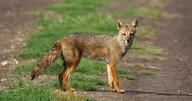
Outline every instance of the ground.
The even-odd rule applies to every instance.
[[[94,91],[86,92],[89,95],[97,99],[105,101],[106,100],[124,101],[128,100],[135,101],[182,101],[191,101],[192,97],[192,62],[191,53],[192,49],[191,40],[192,36],[191,31],[192,23],[190,22],[192,19],[192,10],[191,6],[192,2],[191,0],[186,0],[184,3],[180,0],[169,0],[163,9],[170,13],[174,13],[182,15],[182,17],[156,19],[155,23],[150,22],[148,23],[145,19],[140,22],[142,24],[148,24],[160,30],[156,36],[151,40],[154,44],[165,49],[167,51],[164,55],[165,59],[159,60],[146,60],[130,58],[129,56],[125,57],[119,65],[124,66],[130,62],[141,61],[147,63],[152,64],[160,68],[155,70],[161,75],[155,76],[144,76],[132,81],[126,80],[121,80],[121,86],[126,89],[126,93],[124,94],[109,92]],[[22,4],[20,0],[7,0],[5,1],[0,1],[0,24],[1,22],[0,31],[0,39],[3,40],[0,44],[0,59],[1,63],[7,61],[11,61],[6,65],[0,67],[0,86],[4,84],[11,79],[11,75],[7,75],[6,73],[17,64],[17,60],[14,60],[15,58],[17,46],[24,44],[27,38],[32,32],[35,29],[32,27],[32,23],[37,16],[25,15],[25,12],[33,9],[42,8],[52,3],[44,0],[40,1],[36,0],[32,2],[33,1],[27,0],[22,0]],[[117,1],[113,0],[108,0],[110,1],[119,3],[123,5],[123,6],[132,4],[127,4],[122,0]],[[114,8],[106,8],[105,10],[113,11],[116,10],[121,9],[121,7],[116,7]],[[135,0],[137,5],[141,5],[146,0]],[[126,67],[129,69],[133,69],[134,68]]]
[[[30,34],[34,31],[33,24],[34,19],[41,15],[35,16],[24,14],[28,12],[28,11],[36,9],[43,8],[51,4],[53,2],[45,0],[38,1],[40,0],[7,0],[5,1],[1,0],[0,3],[0,40],[2,40],[0,44],[0,63],[1,61],[0,70],[0,80],[1,78],[0,84],[0,88],[1,90],[1,85],[3,85],[11,80],[15,79],[14,78],[12,75],[8,75],[6,74],[10,69],[14,68],[18,64],[18,60],[15,59],[16,55],[18,52],[18,47],[23,45],[28,38]]]

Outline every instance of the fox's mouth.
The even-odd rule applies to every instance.
[[[128,45],[129,44],[129,40],[123,39],[125,40],[123,40],[125,45]]]
[[[124,43],[125,45],[129,45],[131,41],[131,39],[125,40],[124,38]]]

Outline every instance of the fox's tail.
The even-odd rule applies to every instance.
[[[48,52],[41,57],[38,61],[36,66],[32,69],[31,76],[31,80],[32,80],[40,74],[40,72],[41,72],[47,68],[49,67],[47,66],[49,66],[53,63],[54,63],[55,60],[60,56],[61,56],[61,45],[60,45],[56,43],[55,43],[54,47]]]

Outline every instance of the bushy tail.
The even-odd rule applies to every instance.
[[[40,72],[44,71],[45,69],[49,67],[53,62],[54,64],[54,62],[61,54],[61,46],[59,44],[55,44],[53,48],[48,52],[41,57],[38,61],[36,66],[32,69],[31,76],[31,80],[32,80],[40,74]]]

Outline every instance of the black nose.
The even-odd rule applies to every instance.
[[[127,43],[130,43],[130,40],[127,40]]]

